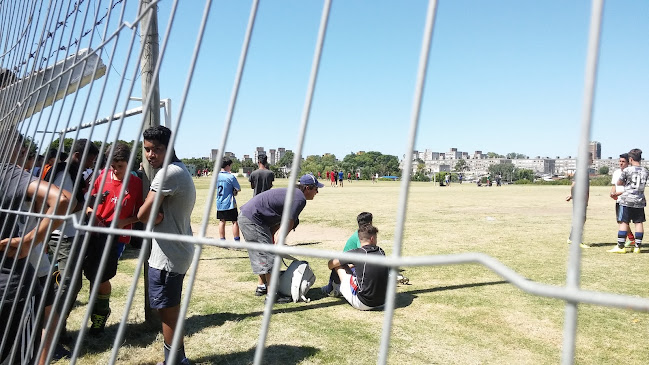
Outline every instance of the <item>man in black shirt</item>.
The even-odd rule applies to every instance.
[[[260,155],[258,163],[258,169],[254,171],[250,174],[249,180],[251,184],[251,188],[253,189],[253,196],[259,194],[272,188],[274,179],[274,173],[268,169],[267,155]]]
[[[370,264],[363,262],[341,261],[337,259],[329,260],[328,268],[336,271],[341,281],[340,292],[353,307],[360,310],[371,310],[384,305],[389,272],[388,267]],[[384,250],[377,246],[377,239],[378,229],[370,224],[366,224],[359,227],[358,234],[362,247],[347,252],[353,253],[363,253],[366,255],[378,255],[385,256]]]

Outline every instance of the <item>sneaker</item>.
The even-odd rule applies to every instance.
[[[323,295],[328,296],[330,295],[331,291],[329,291],[329,287],[328,286],[324,286],[320,288]]]
[[[255,296],[263,296],[267,294],[267,287],[265,287],[257,286],[256,290],[255,291]]]
[[[401,284],[406,285],[409,283],[409,279],[406,277],[400,274],[398,274],[397,277],[397,283]]]
[[[607,252],[612,253],[618,253],[625,254],[626,252],[626,248],[622,247],[616,246],[614,248],[607,250]]]
[[[56,361],[63,359],[70,358],[71,356],[71,352],[69,351],[60,344],[58,344],[55,349],[53,356],[53,360]]]
[[[636,247],[633,249],[633,253],[636,254],[640,254],[641,252],[640,247]]]
[[[571,244],[572,242],[570,238],[567,239],[567,244]]]
[[[629,247],[633,248],[637,245],[635,245],[635,241],[627,241],[626,240],[625,247]]]
[[[583,243],[580,243],[580,247],[583,248],[591,248],[591,246],[587,244]]]
[[[93,313],[91,316],[91,321],[92,323],[89,331],[89,335],[96,337],[101,336],[104,332],[105,327],[107,320],[111,313],[110,307],[108,313],[104,315],[96,314]]]

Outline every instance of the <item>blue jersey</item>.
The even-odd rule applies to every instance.
[[[218,173],[217,188],[217,211],[230,210],[236,208],[236,201],[234,197],[234,191],[240,191],[241,189],[239,184],[235,176],[228,172],[222,171]]]

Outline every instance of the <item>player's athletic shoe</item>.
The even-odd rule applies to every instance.
[[[267,287],[265,287],[257,286],[256,290],[255,291],[255,296],[262,296],[267,294]]]
[[[103,334],[107,320],[111,313],[110,307],[108,313],[104,315],[92,313],[91,318],[92,323],[89,331],[89,335],[96,337],[100,336]]]
[[[580,243],[580,247],[583,248],[591,248],[591,246],[587,244],[583,243]]]
[[[617,246],[614,247],[614,248],[607,250],[607,252],[612,253],[618,253],[625,254],[626,252],[626,248]]]
[[[398,274],[397,277],[397,281],[399,284],[403,284],[405,285],[409,283],[409,279],[406,277],[400,274]]]
[[[633,253],[636,254],[640,254],[641,252],[640,247],[636,247],[633,249]]]
[[[326,286],[321,287],[321,292],[326,296],[336,297],[340,297],[341,296],[340,289],[340,284],[332,283],[334,284],[330,287]]]

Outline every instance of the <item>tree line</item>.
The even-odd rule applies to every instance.
[[[369,179],[376,174],[380,176],[401,176],[398,158],[392,155],[385,155],[379,152],[373,151],[368,152],[358,153],[352,152],[345,156],[342,161],[338,160],[334,154],[316,155],[311,155],[301,160],[298,167],[300,175],[310,173],[316,176],[326,176],[326,171],[342,171],[346,174],[351,173],[353,177],[358,171],[361,179]],[[274,164],[269,166],[269,169],[274,172],[276,177],[283,178],[288,177],[288,174],[292,168],[294,156],[293,152],[287,151],[281,159]],[[191,158],[181,160],[188,165],[193,165],[199,170],[206,170],[211,171],[214,167],[214,162],[208,159]],[[250,160],[246,160],[242,161],[236,158],[232,158],[232,172],[238,173],[245,168],[249,168],[253,170],[257,169],[257,165]]]

